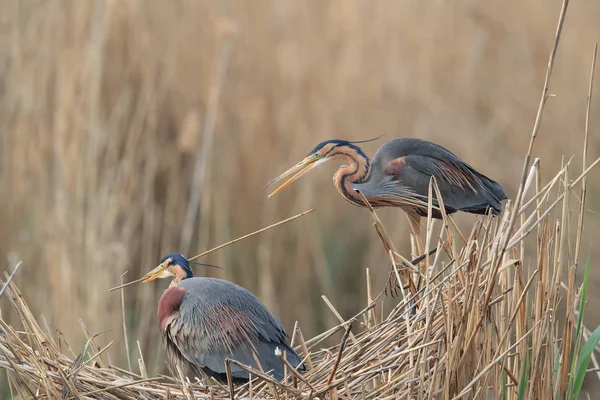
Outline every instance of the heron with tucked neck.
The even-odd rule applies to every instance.
[[[164,291],[159,301],[157,311],[158,323],[167,357],[167,366],[174,376],[178,378],[179,373],[190,373],[189,377],[198,376],[209,376],[221,382],[228,382],[226,360],[231,359],[257,369],[261,368],[278,381],[285,377],[285,367],[277,355],[278,350],[299,371],[306,371],[301,358],[287,342],[287,333],[281,324],[259,299],[249,291],[229,281],[206,277],[195,277],[187,259],[182,254],[172,253],[163,257],[159,265],[144,276],[143,282],[149,282],[161,278],[174,278],[169,287]],[[246,384],[251,377],[247,371],[236,364],[230,364],[230,374],[235,384]]]

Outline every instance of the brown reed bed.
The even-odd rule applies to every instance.
[[[339,323],[317,336],[306,340],[298,323],[292,331],[292,343],[306,360],[308,371],[301,376],[293,373],[293,384],[274,382],[259,371],[251,371],[256,377],[251,384],[235,388],[210,381],[179,379],[163,376],[149,376],[139,342],[137,367],[120,368],[111,361],[112,342],[102,347],[88,331],[83,321],[79,323],[89,340],[83,348],[73,350],[60,330],[50,328],[43,317],[35,318],[12,278],[17,271],[0,281],[0,295],[8,299],[21,323],[8,324],[0,315],[0,367],[8,372],[11,393],[16,398],[84,398],[95,399],[222,398],[435,399],[483,398],[530,399],[575,399],[590,359],[599,368],[587,344],[594,346],[598,331],[590,332],[582,323],[586,296],[587,274],[581,287],[576,287],[575,278],[579,268],[586,207],[586,176],[599,160],[587,167],[587,122],[583,155],[583,173],[574,173],[569,161],[549,180],[542,179],[539,158],[531,162],[531,150],[540,126],[566,6],[565,2],[517,195],[499,218],[479,218],[469,232],[461,232],[449,217],[440,222],[428,218],[426,248],[438,247],[438,251],[424,260],[425,269],[411,265],[395,248],[393,241],[372,209],[375,230],[392,265],[392,275],[404,285],[407,279],[421,282],[419,293],[412,297],[402,286],[397,289],[396,306],[385,314],[382,304],[386,299],[386,288],[373,288],[367,268],[367,303],[362,311],[349,319],[344,319],[330,300],[323,299]],[[588,96],[587,121],[589,117],[593,77],[593,72]],[[337,338],[339,345],[327,347],[322,343]],[[535,241],[535,251],[528,251],[527,240]],[[431,191],[437,190],[433,181]]]
[[[574,285],[584,221],[586,176],[597,161],[571,181],[569,163],[544,185],[539,172],[540,159],[536,159],[527,171],[520,198],[528,201],[509,202],[501,216],[480,218],[468,234],[458,231],[449,216],[440,222],[427,219],[427,249],[438,247],[436,254],[425,257],[421,288],[416,296],[410,296],[400,272],[414,280],[420,270],[396,251],[392,240],[375,212],[371,210],[376,232],[393,265],[392,276],[403,281],[397,288],[397,304],[388,315],[383,315],[379,309],[388,288],[367,288],[368,302],[362,312],[345,321],[327,298],[322,297],[340,323],[312,339],[304,339],[300,326],[294,326],[292,343],[305,359],[308,370],[303,376],[289,370],[290,383],[275,382],[260,372],[248,368],[255,378],[250,384],[235,388],[205,380],[174,379],[166,376],[148,377],[141,353],[134,368],[125,371],[111,363],[111,344],[101,349],[80,321],[89,341],[82,350],[71,349],[60,331],[51,329],[43,319],[34,317],[17,287],[7,274],[0,288],[22,320],[19,329],[0,320],[0,367],[7,369],[12,392],[24,398],[146,399],[179,398],[263,398],[362,399],[557,398],[572,398],[576,388],[573,379],[580,371],[571,368],[573,357],[579,357],[584,329],[577,329],[579,305],[586,293]],[[566,299],[565,327],[561,329],[557,312],[560,300]],[[531,236],[537,240],[536,254],[525,254],[524,241]],[[341,337],[339,345],[323,349],[321,343],[336,335]],[[574,244],[567,240],[570,229],[577,232]],[[580,187],[579,204],[573,203],[575,189]],[[434,236],[435,226],[439,224],[439,235]],[[430,191],[436,191],[435,180]]]
[[[163,254],[176,251],[191,255],[297,212],[316,207],[316,213],[296,224],[210,255],[202,261],[225,267],[205,273],[236,282],[257,294],[289,330],[298,319],[306,337],[313,337],[338,322],[319,297],[324,293],[345,319],[355,314],[366,304],[365,267],[369,267],[373,290],[384,285],[390,263],[370,225],[370,215],[342,201],[331,184],[332,164],[271,200],[262,189],[267,182],[321,141],[332,138],[359,140],[386,134],[381,141],[364,144],[363,151],[371,156],[386,139],[411,135],[439,143],[503,185],[511,199],[518,189],[521,161],[536,110],[560,2],[506,0],[447,2],[390,2],[321,0],[316,2],[268,1],[261,8],[248,1],[147,0],[137,1],[0,0],[0,188],[0,253],[5,261],[2,270],[24,261],[15,279],[35,316],[43,314],[51,327],[59,327],[77,350],[86,342],[77,321],[82,318],[92,333],[112,329],[97,341],[125,350],[120,293],[106,294],[126,269],[126,281],[143,275]],[[550,98],[534,154],[542,158],[541,173],[545,179],[555,172],[563,155],[579,154],[578,133],[583,132],[589,51],[598,35],[596,2],[574,2],[566,22],[566,41],[558,53]],[[130,351],[112,352],[113,362],[123,367],[136,358],[135,339],[139,340],[150,376],[165,371],[159,333],[155,325],[155,305],[164,285],[133,286],[124,293]],[[378,210],[398,250],[408,258],[408,227],[400,210]],[[597,236],[600,220],[597,213],[587,212],[584,243]],[[591,298],[586,320],[593,324],[600,322],[600,298]],[[5,299],[0,299],[4,320],[19,327],[19,318]],[[590,176],[590,208],[597,209],[594,189],[600,182],[600,173]],[[475,217],[457,214],[456,223],[468,233]],[[197,219],[189,220],[191,205],[197,204],[197,188],[202,190]],[[0,398],[8,397],[6,374],[0,370]],[[197,159],[208,153],[204,173],[195,174]],[[589,155],[596,157],[600,144],[592,134]],[[233,22],[238,33],[230,37],[223,21]],[[592,130],[600,120],[597,106],[591,117]],[[395,302],[386,300],[382,305],[387,315]],[[580,169],[581,159],[578,155],[570,166]],[[598,280],[600,270],[591,269],[590,278]],[[592,248],[593,259],[599,258],[599,247]],[[228,65],[222,80],[220,73],[224,61]],[[536,244],[530,239],[528,251],[534,251]],[[190,226],[194,231],[188,252]]]

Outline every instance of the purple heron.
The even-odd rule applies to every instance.
[[[158,304],[158,323],[162,336],[162,342],[166,349],[168,369],[177,377],[177,367],[184,373],[191,372],[200,377],[204,374],[221,382],[227,381],[225,360],[228,358],[259,370],[253,354],[257,357],[263,370],[279,381],[284,378],[284,365],[275,353],[278,348],[289,362],[301,372],[305,369],[300,357],[286,342],[287,335],[283,327],[260,300],[249,291],[231,282],[219,279],[206,277],[195,277],[187,259],[179,253],[165,255],[157,267],[144,276],[145,283],[158,278],[174,278],[168,289],[163,292]],[[249,373],[235,364],[231,364],[231,372],[234,383],[238,384],[248,382]]]
[[[334,174],[334,185],[342,196],[351,203],[360,207],[367,207],[359,193],[359,190],[373,208],[386,207],[399,207],[406,213],[412,230],[416,237],[420,255],[423,251],[420,241],[420,218],[426,216],[430,178],[435,177],[447,213],[451,214],[460,211],[477,214],[498,214],[502,209],[501,201],[506,198],[503,188],[497,183],[479,172],[448,150],[437,144],[417,138],[397,138],[389,141],[382,145],[371,160],[365,154],[356,144],[367,141],[352,142],[344,140],[329,140],[319,143],[304,159],[269,183],[267,187],[288,177],[292,176],[268,196],[270,197],[313,169],[331,160],[339,160],[345,163]],[[438,219],[443,218],[434,191],[432,217]]]

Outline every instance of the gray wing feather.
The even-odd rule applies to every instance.
[[[501,201],[507,198],[500,185],[478,172],[468,164],[443,147],[421,139],[413,138],[401,138],[389,141],[378,150],[372,160],[373,182],[380,181],[389,186],[390,178],[384,172],[388,163],[399,158],[403,158],[405,162],[405,171],[400,179],[402,184],[411,188],[417,196],[427,197],[429,188],[429,181],[430,175],[436,177],[442,196],[447,207],[468,211],[477,211],[488,205],[497,211],[501,210]]]
[[[421,174],[424,175],[423,179],[414,179],[420,183],[415,183],[415,191],[420,194],[426,196],[429,189],[429,176],[435,177],[442,196],[445,202],[454,209],[465,209],[482,205],[487,204],[497,210],[501,209],[500,199],[485,185],[486,178],[477,173],[464,168],[454,166],[467,177],[468,182],[461,182],[459,178],[447,171],[440,161],[428,159],[424,156],[417,156],[411,155],[405,157],[406,165],[414,170],[414,178]]]
[[[283,378],[283,367],[281,362],[275,355],[275,348],[279,347],[282,352],[286,350],[288,360],[294,365],[300,364],[300,358],[286,343],[287,334],[281,325],[255,295],[245,289],[230,282],[212,278],[190,278],[180,282],[179,286],[188,291],[179,310],[180,316],[169,327],[174,342],[181,353],[188,361],[216,373],[225,373],[224,359],[230,358],[257,369],[252,350],[256,351],[262,367],[266,371],[273,370],[273,375],[278,379]],[[247,378],[248,374],[240,368],[232,364],[232,375],[237,378]]]
[[[270,373],[278,380],[283,379],[283,365],[275,354],[275,349],[279,348],[282,352],[286,352],[286,357],[292,365],[298,365],[301,361],[297,354],[285,344],[272,342],[258,341],[254,346],[262,368],[265,372]],[[196,353],[195,358],[199,364],[203,365],[207,368],[216,373],[222,374],[226,373],[224,361],[226,358],[230,358],[255,369],[260,370],[252,354],[252,350],[248,347],[243,345],[235,348],[232,352],[226,351],[220,351],[210,354]],[[237,378],[248,379],[248,373],[237,365],[231,364],[232,377]]]

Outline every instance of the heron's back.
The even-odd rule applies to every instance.
[[[214,278],[196,277],[183,280],[176,285],[187,292],[179,309],[179,318],[171,325],[169,334],[181,355],[196,369],[201,369],[209,375],[221,380],[225,379],[225,359],[230,358],[243,364],[258,368],[251,351],[255,350],[262,367],[265,371],[271,370],[274,376],[280,380],[283,376],[283,365],[275,354],[275,348],[286,351],[288,360],[294,365],[300,364],[301,359],[286,343],[287,334],[279,322],[259,299],[249,291],[231,282]],[[231,365],[234,378],[247,379],[248,373],[237,366]]]
[[[451,211],[459,210],[475,213],[484,213],[489,206],[496,212],[501,210],[501,201],[506,199],[506,194],[499,184],[477,171],[467,163],[445,148],[437,144],[419,138],[399,138],[388,141],[375,154],[371,163],[371,173],[368,180],[361,184],[363,192],[367,193],[371,192],[376,193],[379,188],[395,189],[392,180],[397,179],[409,187],[407,192],[412,192],[418,196],[427,197],[428,193],[430,176],[435,176],[446,206]],[[402,160],[398,165],[397,176],[389,171],[395,160]]]

